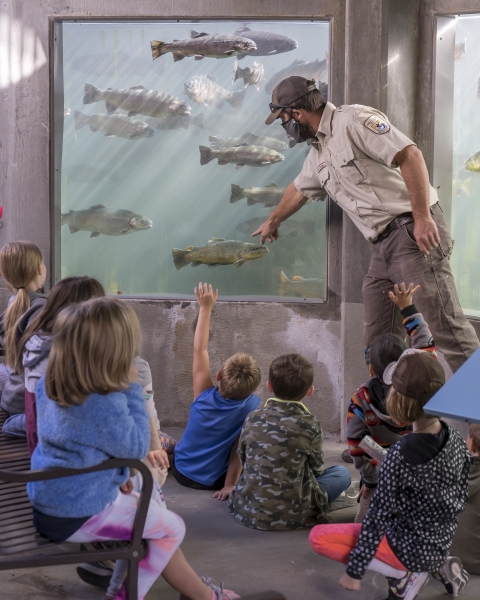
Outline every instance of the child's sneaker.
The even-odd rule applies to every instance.
[[[429,578],[429,572],[408,572],[402,579],[387,578],[389,583],[389,595],[387,600],[412,600],[418,596],[423,588],[427,585]]]
[[[351,483],[348,489],[343,492],[338,498],[333,501],[329,508],[330,512],[350,507],[357,505],[360,488],[360,481],[355,481]]]
[[[440,570],[432,574],[434,578],[443,583],[449,596],[456,598],[469,581],[469,576],[460,559],[456,557],[448,557],[444,565],[440,569]]]

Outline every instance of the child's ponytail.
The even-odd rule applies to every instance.
[[[25,241],[16,241],[5,245],[0,251],[0,272],[12,292],[16,290],[16,295],[6,312],[4,318],[4,341],[6,360],[6,364],[14,369],[17,359],[16,325],[19,319],[30,307],[30,297],[24,288],[37,277],[39,267],[43,260],[42,252],[35,244]]]

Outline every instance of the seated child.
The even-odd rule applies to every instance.
[[[459,517],[458,525],[450,552],[451,554],[460,558],[468,572],[476,575],[480,575],[480,459],[479,455],[480,451],[480,424],[471,424],[469,428],[469,435],[467,439],[467,445],[471,455],[471,469],[469,481],[468,500],[467,505],[464,511]]]
[[[411,424],[397,424],[386,412],[385,402],[390,388],[383,380],[384,370],[393,362],[397,361],[407,347],[403,339],[393,334],[386,334],[376,337],[365,353],[371,378],[353,394],[348,410],[346,436],[351,457],[362,478],[363,485],[360,497],[360,505],[354,520],[356,522],[362,522],[378,482],[380,464],[359,446],[365,436],[369,436],[383,448],[388,448],[394,444],[404,435],[411,432]],[[419,288],[410,284],[408,288],[403,284],[394,286],[394,293],[390,292],[390,298],[400,309],[406,331],[411,339],[411,347],[427,351],[436,356],[435,345],[427,324],[412,302],[413,295]]]
[[[140,327],[134,311],[127,303],[111,298],[98,298],[65,308],[58,316],[53,327],[53,341],[46,375],[41,377],[36,389],[38,444],[32,456],[32,469],[46,470],[59,467],[79,469],[98,464],[110,458],[144,459],[148,451],[150,435],[149,422],[137,372],[132,363],[140,341]],[[27,491],[34,508],[34,525],[40,533],[57,542],[67,541],[79,543],[110,540],[129,540],[135,519],[139,496],[129,476],[129,468],[120,468],[58,479],[28,483]],[[154,485],[143,536],[148,542],[148,554],[139,562],[138,585],[138,599],[143,600],[160,573],[180,593],[191,600],[231,600],[239,597],[225,590],[224,594],[206,578],[202,580],[192,570],[179,548],[185,533],[185,525],[180,517],[166,508],[162,496]],[[123,577],[116,576],[117,567],[122,571],[124,561],[117,561],[107,598],[117,600],[126,598]]]
[[[270,366],[267,388],[275,396],[247,417],[240,438],[238,450],[243,471],[236,487],[232,492],[229,503],[230,512],[237,522],[251,528],[265,530],[293,530],[311,526],[324,519],[331,503],[350,487],[351,479],[349,471],[344,466],[335,466],[324,470],[322,442],[324,436],[319,422],[301,401],[313,393],[313,365],[298,353],[277,357]]]
[[[380,470],[378,484],[367,514],[362,523],[318,525],[310,532],[310,544],[317,553],[347,565],[347,569],[339,584],[347,590],[359,591],[366,568],[387,576],[389,588],[389,599],[414,600],[428,582],[430,573],[444,584],[448,594],[455,598],[469,580],[459,559],[448,554],[459,515],[467,503],[470,460],[466,444],[456,430],[437,418],[424,413],[423,407],[445,382],[445,376],[442,366],[430,353],[407,348],[397,363],[389,367],[392,386],[386,401],[387,413],[397,424],[412,423],[413,433],[404,436],[390,448]]]
[[[19,342],[25,331],[47,301],[43,288],[46,277],[46,269],[41,251],[35,244],[25,241],[14,241],[2,247],[0,254],[0,271],[9,289],[16,292],[9,300],[7,309],[0,318],[0,337],[5,353],[5,361],[0,370],[1,393],[0,406],[10,417],[5,421],[2,431],[6,436],[26,438],[26,429],[24,391],[24,375],[16,371],[22,355],[18,351]]]
[[[35,389],[40,377],[46,373],[52,341],[52,329],[56,317],[62,309],[71,304],[82,302],[91,298],[104,296],[105,292],[100,282],[95,279],[86,277],[70,277],[60,280],[52,289],[45,304],[30,324],[19,343],[18,352],[19,359],[16,370],[24,377],[25,385],[25,403],[26,433],[29,450],[31,455],[37,444],[36,403]]]
[[[211,285],[199,283],[199,287],[194,289],[200,308],[194,339],[193,374],[194,401],[191,406],[189,420],[182,438],[175,447],[172,474],[180,484],[194,489],[207,490],[219,490],[212,496],[221,500],[226,500],[237,482],[242,468],[236,452],[240,432],[247,415],[259,406],[261,399],[253,393],[257,388],[261,379],[261,373],[257,362],[248,354],[238,353],[226,360],[216,374],[217,388],[211,379],[208,346],[211,313],[218,297],[218,289],[214,293]]]

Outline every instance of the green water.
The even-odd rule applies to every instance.
[[[480,16],[463,16],[457,19],[455,44],[466,43],[466,51],[455,64],[454,79],[453,165],[452,226],[452,232],[455,242],[452,263],[461,305],[467,314],[480,317],[480,172],[472,172],[465,169],[464,164],[467,159],[480,150],[480,96],[479,89],[480,67]]]
[[[152,62],[150,40],[170,41],[189,38],[191,29],[213,33],[233,33],[243,22],[216,21],[199,23],[105,22],[63,22],[63,66],[57,67],[56,77],[63,74],[64,106],[57,101],[55,111],[63,113],[65,105],[72,113],[64,118],[60,195],[55,201],[63,213],[100,204],[110,208],[130,210],[152,220],[153,228],[121,236],[102,235],[90,239],[90,231],[70,232],[67,224],[61,228],[60,277],[86,274],[98,278],[109,293],[183,298],[191,295],[199,280],[212,282],[222,296],[275,298],[278,294],[278,282],[282,270],[291,280],[295,276],[324,280],[326,259],[325,203],[307,204],[292,218],[310,223],[306,234],[302,229],[284,236],[270,246],[268,254],[237,269],[232,265],[209,268],[205,265],[175,269],[171,249],[205,245],[212,237],[254,242],[249,235],[236,230],[237,224],[256,217],[267,217],[270,211],[261,204],[247,206],[247,198],[230,204],[231,183],[244,187],[265,186],[271,181],[285,188],[300,171],[308,149],[306,143],[282,151],[285,161],[261,167],[218,165],[216,160],[201,167],[199,145],[208,146],[210,134],[221,138],[238,137],[247,132],[288,141],[279,121],[265,127],[270,96],[265,93],[265,80],[260,85],[260,92],[253,86],[247,87],[242,108],[236,112],[227,102],[220,110],[195,103],[184,94],[184,83],[194,75],[213,75],[218,84],[230,91],[243,90],[243,79],[232,83],[235,58],[174,61],[171,52]],[[88,114],[105,113],[105,102],[83,105],[84,86],[87,81],[100,88],[129,88],[138,84],[179,97],[192,107],[192,116],[203,113],[204,127],[155,132],[154,137],[133,140],[106,136],[100,131],[93,133],[87,127],[74,131],[74,110]],[[239,62],[240,67],[251,67],[255,59],[264,65],[266,79],[298,59],[309,61],[324,59],[329,45],[327,22],[249,22],[250,29],[282,33],[298,41],[298,49],[271,56],[248,56]],[[284,298],[299,298],[291,293]],[[149,119],[138,114],[137,119]]]

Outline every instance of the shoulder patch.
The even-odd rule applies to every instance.
[[[381,118],[375,115],[371,115],[364,123],[364,126],[372,131],[377,134],[384,134],[390,132],[390,124]]]

